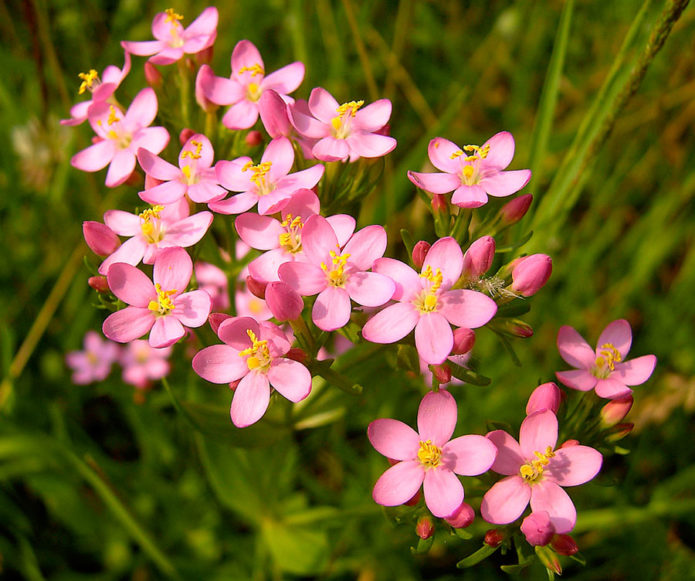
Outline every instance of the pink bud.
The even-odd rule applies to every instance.
[[[561,448],[568,448],[570,447],[579,445],[579,441],[575,439],[569,439],[565,441],[558,447]]]
[[[499,211],[502,223],[506,226],[516,223],[522,219],[527,212],[532,202],[533,196],[530,194],[524,194],[512,200],[503,206]]]
[[[161,73],[156,66],[152,64],[147,60],[144,65],[144,69],[145,77],[147,84],[151,87],[155,89],[162,87],[163,78]]]
[[[522,338],[529,338],[533,336],[534,332],[532,327],[527,323],[519,319],[501,319],[497,324],[501,329],[504,332],[512,336]]]
[[[536,254],[520,259],[515,265],[512,272],[512,290],[528,297],[533,295],[544,286],[551,274],[552,270],[552,261],[550,257],[544,254]]]
[[[299,318],[304,307],[304,303],[301,296],[297,292],[284,282],[279,281],[268,283],[265,289],[265,299],[268,307],[275,318],[279,321],[288,321],[295,320]]]
[[[550,542],[555,532],[555,529],[550,519],[549,514],[545,511],[533,512],[523,520],[520,529],[525,536],[528,543],[533,546],[545,546]]]
[[[566,534],[555,534],[551,541],[551,546],[559,555],[570,556],[576,554],[578,551],[578,546],[572,537]]]
[[[453,330],[454,342],[451,353],[454,355],[462,355],[471,351],[475,343],[476,336],[474,331],[471,329],[460,327]]]
[[[93,289],[101,293],[105,293],[110,291],[107,280],[105,276],[93,276],[88,278],[88,285]]]
[[[214,45],[211,45],[206,48],[202,50],[195,54],[195,58],[196,62],[199,66],[205,64],[209,64],[212,60],[214,52]]]
[[[526,416],[544,409],[548,409],[556,414],[562,399],[562,392],[554,382],[549,382],[540,385],[534,390],[529,398],[526,408]]]
[[[246,135],[245,140],[246,145],[251,147],[255,147],[259,145],[263,142],[263,136],[260,131],[252,130]]]
[[[447,201],[446,197],[442,194],[433,194],[431,202],[432,208],[435,214],[444,213],[447,209]]]
[[[489,529],[484,536],[484,543],[492,547],[497,547],[505,540],[506,536],[503,530],[499,529]]]
[[[299,348],[290,348],[290,350],[286,353],[285,357],[293,360],[303,364],[307,361],[308,357],[307,353],[303,350]]]
[[[416,269],[420,270],[424,263],[427,254],[431,246],[428,242],[422,240],[417,242],[413,248],[412,257],[413,263]]]
[[[102,223],[94,221],[85,221],[83,224],[83,234],[86,242],[90,249],[98,256],[108,256],[117,250],[121,243],[119,237],[106,225]]]
[[[634,399],[630,394],[627,397],[611,400],[601,409],[600,413],[603,427],[612,427],[624,419],[632,407]]]
[[[473,508],[467,503],[463,502],[452,514],[444,519],[448,524],[454,528],[465,528],[471,525],[476,517]]]
[[[208,321],[213,331],[217,334],[218,329],[221,323],[225,320],[232,317],[230,315],[223,313],[211,313],[208,318]]]
[[[183,128],[179,134],[179,139],[181,146],[185,145],[192,136],[196,134],[194,130],[189,128]]]
[[[484,236],[473,242],[464,255],[463,262],[463,275],[472,279],[477,279],[488,271],[494,258],[495,250],[495,240],[490,236]]]
[[[441,384],[448,384],[451,380],[451,369],[445,364],[438,364],[436,365],[432,365],[431,369],[436,380]]]
[[[265,295],[266,291],[267,283],[262,282],[257,280],[250,276],[246,276],[246,285],[248,290],[255,296],[260,299],[265,300]]]
[[[203,64],[200,68],[196,76],[195,85],[195,95],[196,101],[201,108],[207,113],[214,111],[219,107],[216,104],[210,101],[205,95],[204,87],[212,82],[213,82],[215,76],[211,68],[207,64]]]
[[[411,499],[404,503],[405,506],[414,506],[418,504],[421,498],[421,493],[418,489],[418,491]],[[394,461],[394,464],[398,462]]]
[[[259,114],[263,125],[272,139],[281,136],[288,137],[292,135],[293,131],[288,112],[288,106],[276,91],[269,89],[264,91],[258,102]]]
[[[416,526],[416,533],[420,538],[424,540],[430,538],[434,533],[435,528],[431,518],[428,516],[423,516],[418,519]]]

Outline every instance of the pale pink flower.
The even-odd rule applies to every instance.
[[[108,375],[112,365],[118,358],[119,347],[111,341],[103,340],[96,331],[88,331],[83,339],[84,351],[70,351],[66,356],[66,364],[73,370],[72,381],[76,384],[86,384],[104,380]]]
[[[464,208],[474,208],[484,205],[488,199],[488,195],[495,197],[506,197],[516,192],[527,184],[531,176],[530,170],[501,171],[509,165],[513,157],[515,146],[513,136],[507,132],[499,132],[481,146],[467,145],[462,148],[447,139],[437,137],[430,142],[428,149],[429,158],[434,167],[444,173],[422,173],[409,171],[408,176],[411,182],[420,188],[433,194],[445,194],[453,191],[452,203]]]
[[[82,81],[79,90],[80,95],[87,91],[91,94],[91,99],[75,104],[70,111],[71,119],[61,120],[61,125],[74,126],[78,125],[87,120],[89,108],[94,104],[107,101],[113,94],[130,71],[131,65],[131,61],[130,54],[126,52],[124,65],[122,69],[112,65],[107,66],[100,77],[96,70],[92,69],[87,73],[80,73],[79,77]]]
[[[379,478],[374,487],[373,498],[379,505],[394,506],[405,503],[413,497],[423,485],[425,502],[433,516],[443,518],[451,516],[461,505],[464,499],[464,489],[456,475],[473,476],[486,472],[494,463],[496,452],[495,446],[482,435],[465,435],[451,440],[457,421],[457,406],[453,396],[444,390],[428,393],[420,403],[417,420],[418,432],[398,420],[388,419],[378,419],[370,423],[368,430],[369,440],[377,451],[392,460],[398,461]]]
[[[254,423],[262,417],[268,407],[271,386],[286,398],[295,403],[305,398],[311,391],[311,374],[303,364],[285,357],[290,349],[291,343],[280,328],[269,322],[259,322],[249,317],[236,317],[222,320],[216,332],[224,344],[204,348],[194,356],[192,364],[196,373],[208,381],[219,384],[240,381],[235,390],[230,412],[232,421],[236,427],[245,427]]]
[[[341,245],[338,236],[328,220],[318,214],[307,219],[302,232],[302,245],[304,253],[304,261],[286,262],[279,267],[279,278],[304,296],[318,295],[312,309],[312,320],[323,331],[332,331],[347,325],[351,312],[351,299],[362,306],[373,307],[382,305],[390,299],[395,289],[394,281],[384,275],[369,271],[376,259],[382,256],[386,248],[387,238],[384,228],[377,225],[368,226],[352,235],[345,245]]]
[[[112,314],[104,321],[103,330],[105,336],[115,341],[123,343],[137,339],[149,332],[149,345],[155,348],[162,348],[173,344],[184,336],[186,327],[199,327],[205,323],[211,308],[211,298],[205,291],[199,290],[184,292],[192,276],[192,260],[183,248],[169,248],[162,251],[154,261],[153,282],[143,272],[129,264],[115,263],[109,269],[107,276],[109,286],[114,295],[129,306]]]
[[[228,288],[228,280],[224,271],[218,267],[209,263],[199,261],[194,264],[194,270],[199,289],[205,291],[210,295],[212,303],[211,309],[214,311],[225,311],[229,308],[230,304]]]
[[[394,138],[378,133],[389,121],[392,107],[389,99],[381,99],[362,108],[364,101],[350,101],[341,105],[324,89],[320,87],[313,89],[308,102],[308,106],[311,116],[297,109],[291,109],[291,118],[294,126],[302,137],[317,140],[312,149],[313,157],[323,161],[356,161],[359,157],[370,158],[380,157],[390,153],[398,144]]]
[[[236,314],[241,317],[251,317],[258,321],[266,321],[274,316],[268,307],[266,301],[253,294],[246,285],[236,289],[235,296],[235,300]]]
[[[293,92],[301,83],[304,77],[305,68],[302,62],[291,63],[266,76],[263,59],[254,44],[247,40],[242,40],[235,46],[231,58],[231,78],[208,76],[201,80],[201,88],[206,99],[217,105],[232,105],[221,120],[227,128],[234,130],[250,128],[257,122],[259,111],[259,101],[265,91],[273,89],[286,102],[293,101],[287,94]]]
[[[395,343],[415,329],[415,344],[420,356],[426,363],[437,364],[444,362],[454,347],[454,335],[450,325],[471,329],[483,326],[495,315],[498,306],[492,299],[479,292],[465,289],[450,290],[460,277],[463,266],[463,254],[457,242],[451,236],[436,241],[427,254],[420,274],[402,262],[388,258],[378,259],[374,266],[374,271],[388,276],[396,282],[396,290],[392,298],[397,302],[384,308],[366,323],[362,332],[364,338],[374,343]]]
[[[227,194],[226,190],[219,185],[215,169],[212,165],[214,156],[213,148],[208,138],[201,134],[194,134],[185,143],[179,155],[177,167],[164,160],[145,149],[140,149],[137,154],[139,163],[147,175],[158,180],[159,184],[144,191],[139,194],[142,199],[151,204],[167,205],[179,200],[186,195],[192,201],[198,203],[206,203],[223,198]]]
[[[554,413],[547,409],[528,415],[521,425],[519,442],[503,430],[492,431],[486,437],[497,446],[497,458],[490,469],[507,477],[495,483],[484,496],[481,507],[481,514],[486,521],[495,524],[508,524],[520,517],[530,501],[532,513],[546,511],[557,533],[570,532],[576,523],[576,511],[571,499],[562,488],[583,484],[594,478],[602,466],[602,455],[595,449],[580,444],[556,449],[558,430],[558,422]]]
[[[289,173],[294,162],[294,151],[291,143],[285,136],[272,140],[268,145],[259,164],[255,165],[249,157],[243,157],[230,161],[220,161],[216,166],[217,177],[221,185],[233,192],[242,192],[225,200],[211,202],[208,207],[216,212],[224,214],[239,214],[245,212],[258,203],[258,213],[262,215],[274,213],[281,210],[295,192],[301,188],[311,189],[319,182],[324,172],[324,166],[319,164],[294,173]]]
[[[150,56],[149,62],[156,65],[168,65],[181,59],[186,54],[195,54],[213,45],[217,35],[218,12],[215,7],[207,7],[185,30],[180,22],[184,17],[171,8],[156,14],[152,24],[152,34],[156,40],[139,42],[131,41],[122,41],[121,45],[128,53],[140,56]]]
[[[160,153],[169,142],[169,133],[162,127],[149,127],[157,113],[157,100],[155,92],[149,87],[139,92],[125,113],[113,105],[103,102],[90,106],[88,115],[89,121],[99,140],[92,145],[74,155],[71,160],[71,164],[78,169],[89,172],[96,172],[110,164],[105,183],[109,187],[115,187],[125,182],[135,169],[136,161],[136,152],[141,148],[148,150],[154,154]]]
[[[112,264],[120,262],[136,266],[141,260],[146,264],[152,264],[162,249],[173,247],[189,247],[200,241],[207,231],[213,219],[213,213],[205,211],[189,216],[189,207],[186,198],[181,198],[176,202],[165,206],[157,205],[138,214],[134,214],[119,210],[109,210],[104,215],[105,224],[119,236],[130,237],[99,266],[100,274],[107,274]]]
[[[147,340],[135,340],[128,343],[121,352],[120,362],[123,369],[122,374],[123,381],[140,389],[144,389],[151,381],[155,381],[167,376],[170,370],[170,364],[168,360],[172,352],[172,347],[158,349],[151,347]]]
[[[578,369],[567,371],[556,372],[556,376],[565,386],[582,391],[588,391],[594,388],[599,397],[613,399],[625,397],[633,393],[629,386],[640,385],[649,379],[655,367],[657,359],[654,355],[647,355],[625,362],[632,340],[632,333],[629,323],[623,319],[611,322],[601,333],[595,350],[591,348],[574,328],[567,326],[561,327],[558,334],[557,343],[561,357],[569,364]]]

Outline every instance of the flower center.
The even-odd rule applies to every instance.
[[[427,469],[435,468],[440,465],[442,452],[440,448],[432,444],[431,440],[420,441],[417,456],[418,461]]]
[[[132,140],[132,136],[130,133],[123,131],[121,126],[117,125],[121,120],[118,115],[119,111],[111,104],[109,107],[109,114],[107,120],[107,125],[110,127],[115,125],[117,126],[110,129],[106,132],[107,138],[117,142],[117,146],[121,149],[126,149],[130,144]],[[103,128],[103,123],[101,119],[97,120],[97,125]]]
[[[599,354],[596,359],[592,373],[596,378],[605,379],[615,370],[615,364],[622,361],[621,355],[617,348],[612,343],[606,343],[601,345],[598,352]]]
[[[172,47],[179,47],[183,46],[184,42],[183,38],[180,35],[180,31],[182,27],[179,23],[183,18],[183,15],[177,14],[173,8],[165,9],[166,16],[165,23],[171,23],[170,30],[171,39],[168,44]]]
[[[165,207],[161,205],[155,205],[139,214],[142,221],[141,226],[141,232],[146,241],[151,244],[155,244],[163,239],[164,235],[161,226],[160,217],[160,213]]]
[[[263,94],[260,85],[260,81],[262,81],[264,74],[264,67],[257,63],[250,66],[245,66],[240,69],[238,73],[240,75],[246,72],[250,72],[252,78],[258,76],[260,77],[259,82],[252,81],[247,84],[247,97],[250,101],[257,102]]]
[[[550,446],[547,446],[545,452],[533,451],[536,459],[532,460],[521,466],[519,472],[521,476],[527,483],[532,484],[541,479],[545,467],[549,463],[549,459],[555,456],[554,452]]]
[[[250,161],[242,167],[242,171],[251,170],[253,174],[250,178],[250,181],[256,185],[257,189],[257,193],[259,196],[263,196],[271,192],[274,188],[273,184],[269,183],[266,177],[272,166],[272,162],[268,161],[255,165]]]
[[[450,155],[450,159],[456,159],[463,156],[463,160],[464,164],[461,171],[461,180],[464,185],[474,185],[480,182],[479,167],[480,160],[484,159],[489,155],[490,148],[489,144],[482,147],[475,145],[465,145],[462,150],[458,150]]]
[[[437,268],[435,273],[432,269],[429,264],[424,271],[419,276],[429,282],[429,288],[424,289],[414,300],[415,307],[422,313],[427,313],[436,311],[438,303],[438,294],[443,280],[443,276],[440,268]]]
[[[174,310],[175,306],[171,297],[173,295],[177,293],[176,289],[165,291],[162,290],[160,283],[154,284],[157,295],[157,300],[150,301],[147,308],[159,316],[165,316]]]
[[[331,118],[331,122],[334,137],[338,139],[345,139],[350,135],[351,123],[360,107],[364,104],[363,100],[358,101],[352,101],[342,104],[337,109],[338,116]]]
[[[98,73],[95,69],[90,69],[88,73],[79,73],[78,76],[82,81],[78,92],[81,96],[87,89],[91,92],[98,86],[101,84]]]
[[[338,255],[335,251],[330,251],[330,255],[332,258],[332,266],[330,269],[323,261],[321,264],[321,268],[326,273],[329,285],[337,287],[343,287],[348,277],[348,273],[344,270],[351,255],[350,253]]]
[[[301,235],[301,231],[303,227],[303,223],[300,216],[294,217],[290,214],[288,214],[281,224],[286,230],[286,232],[279,234],[279,244],[287,252],[294,254],[298,253],[302,251]]]
[[[269,353],[268,340],[258,340],[253,330],[247,329],[247,333],[253,344],[248,348],[239,352],[239,356],[244,357],[248,357],[246,361],[249,370],[251,371],[257,369],[263,372],[267,372],[273,359]]]

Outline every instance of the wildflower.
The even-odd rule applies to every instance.
[[[392,107],[389,99],[382,99],[363,107],[364,101],[352,101],[340,104],[324,89],[319,87],[312,90],[308,103],[310,116],[295,108],[291,110],[293,124],[302,137],[317,140],[312,149],[313,157],[323,161],[356,161],[359,157],[370,158],[381,157],[391,152],[396,146],[396,139],[377,133],[388,123]]]
[[[476,281],[488,271],[492,264],[494,258],[496,246],[494,238],[490,236],[483,236],[472,243],[464,254],[463,263],[463,275],[468,280]]]
[[[464,489],[456,475],[473,476],[487,471],[494,462],[496,453],[495,446],[484,437],[477,435],[466,435],[451,440],[457,420],[457,407],[453,396],[445,390],[428,393],[420,403],[417,420],[418,432],[398,420],[388,419],[378,419],[370,423],[368,430],[369,440],[378,452],[397,462],[380,476],[374,487],[373,498],[379,505],[392,506],[403,504],[413,497],[424,484],[425,504],[434,516],[442,518],[452,516],[464,501]]]
[[[312,310],[312,320],[321,330],[330,331],[343,327],[349,321],[351,310],[351,299],[363,306],[372,307],[379,306],[390,300],[395,288],[394,282],[387,276],[368,271],[378,257],[382,256],[386,248],[387,238],[384,228],[376,225],[366,227],[352,235],[345,245],[341,246],[338,236],[328,220],[319,215],[313,215],[306,221],[302,233],[302,245],[306,261],[287,262],[281,265],[278,272],[281,280],[295,289],[300,295],[307,296],[318,295]]]
[[[211,383],[226,383],[239,381],[234,394],[230,412],[232,421],[236,427],[245,427],[254,423],[262,417],[268,407],[271,387],[295,404],[305,398],[311,391],[311,374],[304,365],[285,356],[290,350],[291,342],[280,328],[269,322],[259,322],[249,317],[236,317],[222,320],[216,332],[224,344],[204,348],[194,356],[192,364],[196,373]]]
[[[462,502],[460,506],[450,515],[444,519],[452,528],[465,528],[471,525],[475,518],[475,514],[473,508],[465,502]]]
[[[143,390],[151,381],[155,381],[167,376],[170,370],[170,364],[168,360],[172,351],[172,347],[158,349],[151,347],[147,340],[135,340],[128,343],[121,353],[120,362],[123,369],[122,374],[123,381]]]
[[[428,149],[429,158],[435,168],[445,173],[422,173],[409,171],[408,176],[411,182],[420,188],[433,194],[445,194],[453,191],[452,203],[463,208],[472,208],[479,207],[487,203],[488,195],[495,197],[506,197],[516,192],[527,184],[531,176],[530,170],[501,171],[509,165],[513,157],[515,146],[513,136],[508,132],[499,132],[481,146],[467,145],[462,148],[447,139],[437,137],[430,142]]]
[[[73,370],[72,381],[76,384],[86,384],[104,380],[108,375],[112,365],[118,358],[118,346],[109,340],[102,340],[98,333],[89,330],[84,337],[84,351],[70,351],[66,356],[66,364]]]
[[[644,383],[651,375],[656,364],[656,356],[647,355],[625,362],[632,340],[632,334],[630,326],[626,320],[621,319],[612,322],[600,334],[596,350],[592,349],[576,330],[568,326],[561,327],[558,334],[557,343],[561,357],[570,365],[578,369],[556,372],[556,376],[565,386],[582,391],[588,391],[594,388],[597,395],[602,398],[615,399],[623,398],[633,393],[630,387]]]
[[[494,524],[508,524],[519,518],[530,501],[532,512],[546,511],[557,533],[568,533],[574,526],[576,519],[575,507],[563,487],[580,485],[592,479],[599,472],[602,462],[602,455],[595,449],[581,445],[569,446],[556,449],[558,430],[557,418],[551,410],[546,409],[527,416],[521,425],[519,442],[502,429],[488,433],[486,437],[497,446],[497,458],[490,469],[506,477],[494,484],[484,496],[481,508],[483,519]]]
[[[303,80],[305,71],[303,63],[294,62],[266,76],[263,59],[254,44],[247,40],[241,40],[236,44],[231,57],[231,78],[218,77],[213,75],[201,80],[201,88],[206,99],[217,105],[231,105],[221,121],[228,128],[234,130],[251,128],[257,122],[259,111],[259,102],[264,92],[271,89],[277,92],[285,102],[293,101],[287,94],[296,90]]]
[[[94,221],[85,221],[83,224],[83,235],[88,246],[97,256],[108,256],[117,250],[121,243],[117,235],[106,225],[102,223]]]
[[[552,382],[548,382],[540,385],[534,389],[527,403],[526,412],[527,416],[537,411],[548,409],[555,413],[558,411],[562,398],[562,393],[556,384]]]
[[[311,189],[319,182],[324,172],[324,167],[319,164],[294,173],[289,173],[294,162],[294,150],[289,140],[283,136],[272,140],[267,147],[259,164],[255,165],[249,157],[243,157],[230,161],[220,161],[216,166],[217,177],[221,185],[233,192],[242,192],[225,200],[211,202],[209,206],[213,211],[224,214],[238,214],[248,210],[258,203],[258,213],[262,215],[274,213],[282,209],[293,194],[301,188]]]
[[[200,261],[197,261],[194,266],[195,276],[200,290],[203,290],[209,294],[212,302],[211,309],[214,311],[224,311],[229,309],[230,303],[228,289],[228,282],[227,277],[223,270],[212,264]]]
[[[545,511],[533,512],[523,520],[520,529],[529,544],[533,546],[546,546],[551,540],[555,533],[555,529],[550,519],[549,514]]]
[[[137,150],[143,148],[155,154],[160,153],[169,142],[169,133],[162,127],[149,127],[157,113],[157,99],[154,91],[149,87],[139,92],[125,113],[113,105],[103,102],[92,105],[89,110],[89,121],[99,139],[95,143],[74,155],[70,161],[74,168],[89,172],[96,172],[110,164],[105,183],[109,187],[115,187],[124,183],[135,169]]]
[[[140,56],[150,56],[149,63],[157,65],[167,65],[179,60],[186,54],[196,54],[211,46],[216,39],[218,18],[218,10],[214,7],[207,7],[185,30],[180,22],[184,17],[176,12],[172,7],[155,15],[152,25],[152,34],[156,40],[139,42],[129,41],[122,41],[121,44],[127,53]]]
[[[552,261],[550,257],[544,254],[536,254],[519,258],[514,263],[512,274],[512,280],[511,289],[515,292],[527,297],[531,296],[538,292],[545,284],[549,278],[552,272]]]
[[[169,248],[162,251],[154,262],[153,282],[142,272],[133,266],[123,263],[112,264],[107,275],[109,286],[114,295],[129,306],[112,314],[104,321],[103,328],[104,335],[110,339],[123,343],[137,339],[149,332],[149,345],[155,348],[162,348],[171,345],[184,336],[186,327],[198,327],[204,324],[210,312],[211,306],[210,296],[203,290],[184,292],[190,280],[192,272],[192,260],[183,248]]]
[[[378,259],[374,266],[374,271],[392,278],[396,283],[396,290],[392,298],[398,303],[386,307],[370,319],[365,325],[362,332],[364,338],[374,343],[392,343],[398,341],[415,329],[415,344],[420,356],[426,363],[435,364],[443,363],[454,347],[454,337],[451,325],[472,329],[485,325],[496,314],[497,306],[492,299],[476,291],[460,289],[450,290],[461,274],[463,265],[463,254],[457,242],[451,236],[439,240],[433,244],[426,257],[420,275],[402,262],[388,258]]]
[[[142,199],[151,204],[167,205],[179,200],[186,194],[191,201],[198,203],[206,203],[223,198],[228,192],[219,185],[214,167],[212,167],[214,152],[211,144],[208,138],[201,134],[193,134],[185,143],[179,155],[178,163],[179,167],[173,165],[150,152],[145,149],[138,150],[137,156],[140,164],[148,176],[156,179],[159,184],[144,191],[139,194]]]

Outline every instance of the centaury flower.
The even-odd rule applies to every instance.
[[[66,363],[73,370],[72,381],[76,384],[86,384],[104,380],[108,375],[112,365],[118,358],[119,346],[109,340],[103,340],[96,331],[88,331],[84,338],[84,351],[70,351],[66,356]]]

